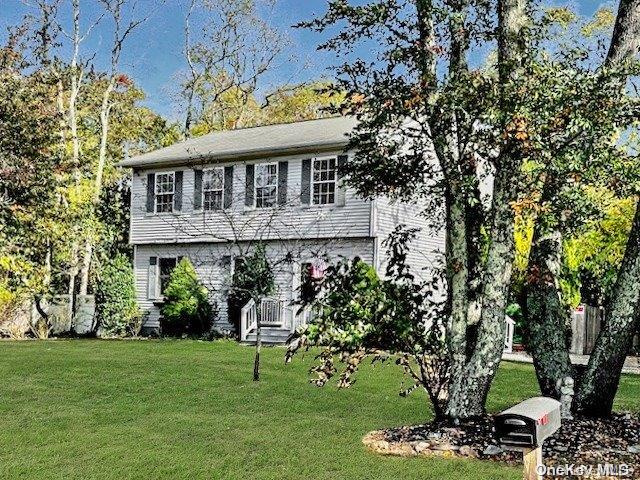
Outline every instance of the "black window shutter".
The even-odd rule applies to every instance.
[[[149,214],[154,212],[155,190],[155,173],[147,173],[147,191],[146,206],[146,210]]]
[[[157,287],[158,283],[157,270],[157,266],[158,260],[156,256],[152,256],[149,258],[148,279],[148,284],[147,299],[153,299],[157,298]]]
[[[234,166],[226,166],[224,169],[224,198],[223,202],[224,208],[230,208],[232,205],[233,190],[234,170]]]
[[[339,181],[337,187],[336,196],[336,205],[340,206],[344,206],[346,201],[346,186],[343,181]],[[347,155],[338,155],[337,168],[338,168],[337,175],[339,180],[344,176],[344,167],[347,161],[348,157]]]
[[[278,165],[278,205],[286,205],[287,201],[288,177],[288,161],[281,161]]]
[[[183,182],[183,171],[175,171],[175,186],[174,207],[175,211],[182,211]]]
[[[347,155],[340,155],[336,158],[338,158],[338,178],[342,178],[344,175],[343,170],[344,172],[344,167],[347,161],[348,157]]]
[[[254,203],[254,165],[246,165],[246,170],[245,193],[245,205],[249,207],[253,207]]]
[[[198,210],[202,208],[202,185],[203,171],[199,169],[194,169],[194,197],[193,202],[194,210]]]
[[[311,159],[303,159],[302,162],[301,185],[301,204],[310,204],[311,182]]]

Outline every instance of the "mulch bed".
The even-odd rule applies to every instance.
[[[640,418],[630,414],[616,414],[606,419],[577,418],[572,420],[563,420],[561,429],[545,442],[543,448],[543,460],[546,466],[582,465],[595,466],[590,475],[574,476],[557,476],[549,475],[544,478],[640,478]],[[368,448],[378,453],[387,455],[418,456],[468,457],[493,460],[511,465],[522,465],[522,453],[503,450],[494,438],[493,426],[494,422],[493,417],[486,416],[475,420],[462,423],[454,427],[436,422],[429,424],[374,431],[365,436],[363,441]],[[609,477],[598,472],[598,465],[628,465],[629,471],[620,470],[621,475]]]

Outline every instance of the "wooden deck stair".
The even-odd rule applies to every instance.
[[[261,317],[261,330],[263,343],[273,345],[284,344],[291,334],[299,327],[308,323],[311,317],[311,313],[310,309],[306,309],[301,312],[289,302],[291,301],[275,298],[265,298],[260,301]],[[242,308],[240,322],[240,342],[245,343],[254,344],[256,341],[257,319],[258,310],[254,300],[251,300]]]
[[[268,345],[283,345],[292,333],[288,330],[285,330],[281,328],[273,327],[262,327],[262,343]],[[256,332],[254,331],[247,335],[243,343],[251,344],[255,344],[256,340]]]

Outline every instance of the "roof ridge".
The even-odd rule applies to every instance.
[[[258,125],[243,127],[242,128],[226,129],[212,131],[206,134],[202,135],[198,137],[192,137],[183,141],[205,137],[216,134],[250,130],[254,129],[277,126],[281,126],[295,124],[306,123],[314,121],[332,120],[339,119],[345,119],[354,118],[356,117],[341,115],[335,115],[337,116],[315,118],[309,119],[298,120],[294,120],[286,122],[281,122]]]

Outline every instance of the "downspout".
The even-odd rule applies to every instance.
[[[375,198],[370,200],[370,208],[369,231],[369,235],[373,240],[373,250],[372,254],[373,262],[375,269],[379,274],[380,267],[379,262],[379,250],[377,233],[377,202]]]

